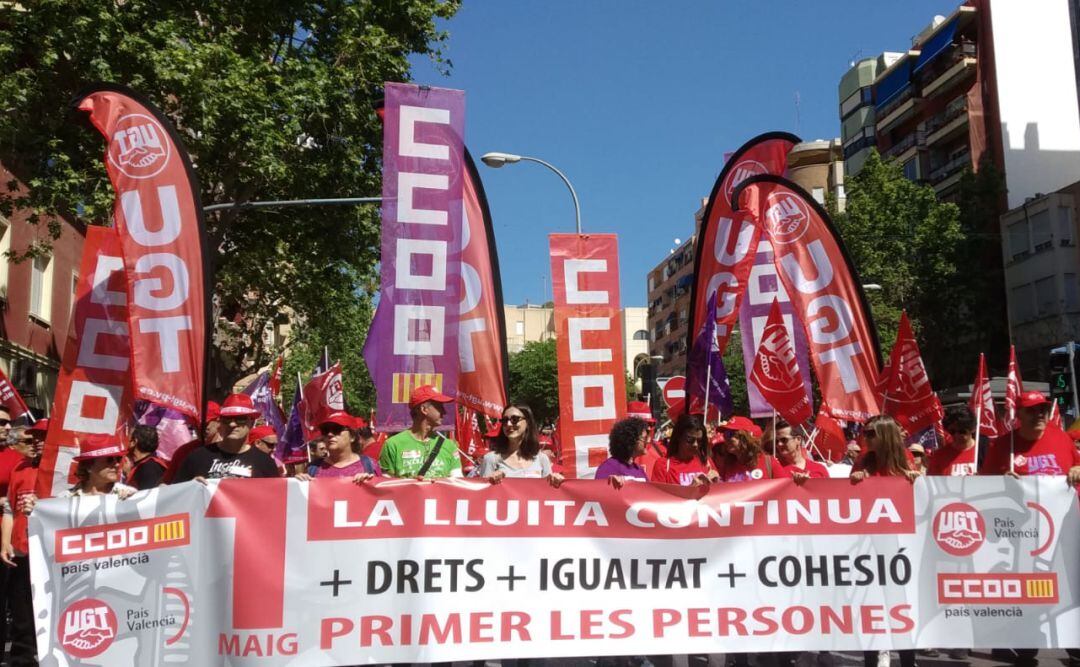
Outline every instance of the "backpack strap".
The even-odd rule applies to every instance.
[[[437,437],[434,448],[432,450],[417,473],[417,477],[423,477],[427,472],[441,449],[445,439],[440,433]]]

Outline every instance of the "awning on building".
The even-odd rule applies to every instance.
[[[958,23],[959,15],[949,21],[938,29],[937,33],[927,41],[922,44],[921,48],[921,52],[912,72],[917,72],[924,67],[932,62],[936,57],[944,52],[952,46],[953,41]]]
[[[877,84],[875,91],[877,101],[875,105],[876,109],[881,109],[901,94],[910,85],[911,59],[906,58],[897,64],[895,69]]]
[[[692,284],[694,276],[691,274],[680,277],[676,282],[676,287],[681,289],[689,287]]]

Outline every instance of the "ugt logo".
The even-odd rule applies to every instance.
[[[761,354],[763,378],[756,372],[757,379],[773,391],[783,392],[798,389],[801,384],[795,372],[795,366],[796,362],[793,349],[790,345],[782,345],[787,336],[787,332],[784,326],[775,324],[764,329],[759,350]]]
[[[952,503],[942,508],[935,516],[933,524],[934,539],[942,550],[954,556],[965,556],[974,553],[985,541],[986,528],[981,514],[971,505],[964,503]]]
[[[753,160],[745,160],[740,162],[732,169],[728,178],[726,187],[724,188],[727,201],[730,201],[734,189],[744,181],[753,176],[768,173],[767,168],[760,162]]]
[[[170,156],[171,146],[165,131],[156,119],[144,114],[132,114],[121,118],[117,123],[109,147],[108,158],[111,163],[124,174],[132,178],[143,179],[153,177],[162,171],[167,164]]]
[[[766,203],[765,222],[772,242],[780,244],[792,243],[800,239],[808,229],[810,221],[810,213],[806,203],[792,194],[780,193],[769,196]]]
[[[58,632],[61,644],[70,656],[81,659],[89,658],[101,654],[110,646],[117,634],[117,622],[115,614],[105,602],[97,599],[89,598],[71,603],[62,613]]]

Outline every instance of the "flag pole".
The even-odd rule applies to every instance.
[[[303,423],[304,420],[301,414],[301,431],[303,442],[308,464],[310,465],[312,461],[311,451],[308,443],[306,439],[305,429]],[[297,378],[297,391],[301,392],[301,403],[303,403],[303,395],[302,397],[303,386],[301,373],[298,370],[296,374]]]
[[[772,455],[775,459],[776,455],[776,436],[777,416],[777,412],[774,407],[772,410]]]
[[[705,399],[703,424],[707,424],[708,422],[709,397],[711,385],[711,348],[710,352],[707,356],[707,379],[705,391]]]
[[[979,439],[981,432],[981,424],[983,405],[983,400],[982,383],[980,382],[978,389],[977,387],[978,395],[977,404],[975,416],[976,416],[975,443],[975,450],[974,454],[976,469],[978,468],[979,456]],[[981,371],[978,375],[980,380],[981,380]]]

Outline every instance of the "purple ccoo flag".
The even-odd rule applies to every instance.
[[[714,292],[708,299],[706,323],[702,331],[694,342],[689,359],[687,384],[690,400],[690,414],[699,411],[707,415],[705,408],[706,396],[709,404],[717,409],[723,418],[733,413],[733,405],[728,377],[718,347],[715,334],[716,310],[716,293]]]
[[[251,397],[254,406],[259,412],[265,423],[274,429],[279,441],[284,437],[285,431],[284,419],[280,409],[274,401],[270,385],[270,372],[263,372],[241,392]]]
[[[287,422],[275,448],[275,457],[281,461],[287,461],[295,457],[297,452],[302,452],[306,445],[304,429],[301,422],[301,409],[302,387],[298,378],[291,409]]]

